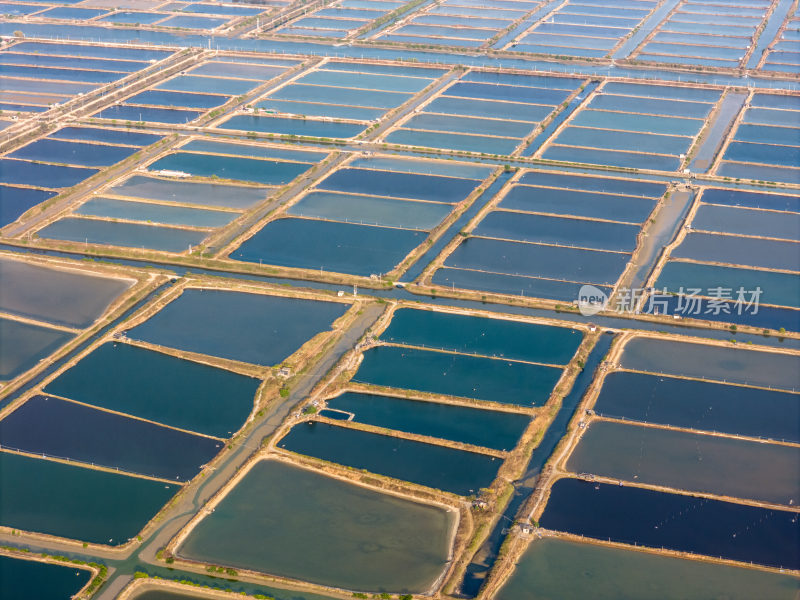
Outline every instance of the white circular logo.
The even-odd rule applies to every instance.
[[[585,284],[579,290],[577,302],[580,313],[584,316],[592,316],[597,314],[605,309],[608,303],[608,298],[607,294],[596,286]]]

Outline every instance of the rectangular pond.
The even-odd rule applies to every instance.
[[[237,212],[206,210],[145,202],[140,202],[101,197],[93,197],[74,210],[75,214],[115,219],[120,219],[159,224],[198,227],[220,227],[226,225],[237,217]]]
[[[245,209],[265,200],[271,192],[270,188],[228,185],[216,183],[205,183],[156,178],[140,175],[136,175],[106,191],[112,194],[135,198],[158,200],[170,202],[192,204],[201,206],[222,207],[236,209]]]
[[[586,219],[576,219],[502,211],[490,212],[473,231],[475,235],[494,238],[537,243],[623,252],[631,252],[636,248],[639,226]]]
[[[482,487],[488,487],[495,477],[502,461],[496,457],[420,442],[312,421],[295,425],[288,434],[277,442],[278,447],[294,452],[341,464],[359,470],[363,470],[464,496],[477,494]]]
[[[209,289],[186,289],[151,318],[131,330],[128,334],[131,338],[178,349],[263,365],[277,365],[315,335],[330,329],[333,322],[344,314],[350,305],[344,303],[328,302]]]
[[[133,121],[140,122],[144,121],[148,122],[168,124],[182,124],[191,122],[203,114],[205,111],[164,108],[136,105],[119,104],[105,109],[92,116],[105,119]]]
[[[755,351],[742,348],[715,346],[669,340],[658,340],[650,338],[634,338],[627,343],[620,361],[622,368],[690,377],[778,389],[795,390],[800,389],[800,358],[789,354]]]
[[[380,346],[368,350],[352,381],[390,387],[524,406],[540,406],[545,403],[562,374],[562,368],[467,355],[391,346]]]
[[[765,271],[753,269],[670,261],[664,267],[658,278],[656,286],[659,290],[665,287],[670,291],[678,292],[683,285],[684,289],[692,288],[707,289],[715,287],[721,287],[737,290],[741,287],[745,290],[755,290],[760,287],[762,291],[759,303],[800,308],[800,278],[797,274]],[[788,322],[766,326],[777,330],[782,326],[788,326]],[[702,314],[711,314],[711,310]]]
[[[565,101],[570,96],[571,90],[563,90],[501,84],[489,84],[474,82],[460,81],[455,83],[446,90],[446,95],[450,96],[488,100],[496,100],[555,106]],[[576,87],[580,83],[576,81]]]
[[[185,152],[176,152],[159,159],[147,167],[152,171],[167,170],[185,172],[198,177],[217,177],[223,179],[237,180],[270,185],[283,185],[291,181],[298,175],[310,168],[311,163],[303,163],[266,160],[244,157],[214,155]]]
[[[661,183],[624,178],[601,177],[572,173],[553,173],[531,170],[525,172],[519,180],[519,184],[525,184],[577,190],[629,195],[656,199],[661,197],[666,192],[666,185]]]
[[[1,158],[0,163],[0,175],[2,179],[2,183],[32,185],[45,185],[49,188],[54,189],[71,187],[98,173],[100,169],[57,165],[53,164],[6,158]]]
[[[663,600],[667,599],[704,600],[722,595],[729,600],[748,600],[758,597],[768,597],[777,600],[793,600],[797,590],[797,581],[794,577],[751,569],[691,560],[553,538],[545,538],[531,543],[518,562],[511,576],[494,598],[498,600],[543,600],[547,598],[592,598],[596,600],[618,600],[622,598],[635,598],[639,600]]]
[[[535,277],[510,275],[467,269],[444,267],[435,272],[432,280],[434,284],[450,288],[456,288],[541,298],[571,302],[578,298],[581,283]],[[609,294],[612,288],[607,286],[599,286],[605,293]]]
[[[73,598],[87,584],[92,577],[91,571],[70,565],[60,565],[47,563],[35,560],[0,555],[0,596],[9,600],[21,599],[29,597],[42,598]]]
[[[683,240],[679,246],[671,251],[671,257],[707,262],[725,263],[746,266],[794,271],[800,271],[800,244],[793,241],[781,241],[712,233],[690,232]]]
[[[606,219],[613,217],[617,221],[631,223],[643,223],[653,210],[656,204],[653,200],[640,197],[618,195],[594,192],[587,192],[557,188],[537,187],[525,185],[512,185],[499,203],[497,208],[521,211]]]
[[[126,102],[133,104],[187,108],[194,109],[207,109],[222,105],[230,99],[229,96],[171,91],[159,90],[146,90],[126,99]]]
[[[682,161],[676,156],[669,156],[640,153],[633,150],[619,151],[558,145],[554,142],[542,153],[542,158],[570,163],[580,163],[592,165],[604,165],[622,168],[667,171],[677,171]],[[607,131],[607,135],[613,136],[615,132]]]
[[[800,213],[800,196],[788,196],[781,194],[752,192],[711,188],[703,191],[702,201],[709,204],[719,204],[725,206],[737,206],[745,208],[760,208],[766,210],[776,210]]]
[[[14,378],[37,365],[41,361],[73,338],[74,333],[0,317],[0,381],[6,381]]]
[[[694,101],[680,101],[673,99],[651,98],[647,97],[609,94],[604,94],[593,97],[587,107],[591,108],[625,112],[702,119],[708,116],[714,104]]]
[[[605,252],[573,248],[504,241],[475,237],[471,237],[462,242],[448,258],[445,264],[452,267],[478,270],[509,275],[541,277],[591,283],[603,285],[613,285],[621,274],[630,258],[629,254],[614,252]]]
[[[365,129],[365,125],[356,123],[321,121],[307,119],[287,118],[269,116],[235,115],[218,126],[219,129],[262,132],[284,135],[298,135],[316,137],[351,138],[359,134]]]
[[[116,299],[133,285],[133,280],[120,279],[71,270],[52,268],[19,260],[0,258],[0,278],[3,282],[3,292],[0,296],[0,310],[24,317],[76,328],[86,328],[103,314]]]
[[[800,497],[800,484],[796,475],[800,470],[800,447],[765,443],[623,423],[599,421],[590,424],[568,461],[568,468],[574,472],[586,472],[611,478],[667,487],[690,492],[707,493],[785,505],[795,504]]]
[[[89,354],[46,386],[45,391],[73,400],[203,434],[226,438],[239,429],[253,409],[255,394],[260,382],[256,379],[127,344],[113,342],[104,344]]]
[[[706,231],[778,238],[787,240],[800,241],[800,213],[793,213],[714,205],[702,204],[698,208],[692,221],[692,228]]]
[[[775,510],[696,497],[664,493],[640,488],[582,481],[575,479],[560,479],[552,487],[549,500],[540,521],[542,527],[598,539],[694,553],[780,568],[797,569],[800,564],[800,550],[796,542],[800,529],[796,512]]]
[[[581,111],[571,120],[571,124],[577,126],[601,128],[646,133],[691,136],[696,135],[702,127],[702,121],[698,119],[692,119],[681,117],[668,117],[601,110],[586,109]]]
[[[121,144],[141,147],[149,145],[162,139],[162,135],[150,134],[127,130],[105,128],[83,127],[64,127],[48,135],[48,139],[78,140],[112,144]]]
[[[605,379],[594,408],[599,415],[701,430],[766,438],[800,443],[800,405],[797,394],[732,385],[629,372],[611,372]]]
[[[692,138],[681,136],[619,131],[610,136],[608,129],[600,129],[568,126],[559,133],[557,140],[559,144],[587,147],[635,151],[643,153],[652,153],[676,155],[685,153],[691,145]]]
[[[521,139],[446,133],[421,131],[404,129],[397,129],[389,134],[386,138],[386,142],[412,146],[419,146],[475,152],[481,151],[490,154],[504,155],[511,154],[520,143]]]
[[[530,416],[506,412],[498,412],[448,404],[410,400],[396,397],[350,392],[346,392],[325,402],[329,408],[352,414],[352,421],[389,429],[433,437],[506,451],[512,450],[530,421]]]
[[[0,497],[0,524],[7,527],[112,546],[124,544],[137,535],[146,524],[179,489],[179,485],[85,468],[36,458],[0,452],[0,483],[4,492]],[[55,496],[59,502],[52,502]]]
[[[399,309],[394,312],[390,326],[380,335],[381,339],[389,342],[444,349],[471,354],[478,354],[515,360],[562,365],[567,365],[582,341],[582,333],[575,329],[500,319],[479,317],[427,310]]]
[[[135,223],[120,222],[74,217],[66,217],[52,223],[37,232],[40,238],[75,242],[159,250],[169,252],[183,252],[190,248],[199,244],[208,236],[209,232]]]
[[[287,210],[288,214],[299,216],[334,220],[355,223],[426,230],[430,230],[437,226],[453,209],[451,204],[428,202],[420,202],[382,197],[319,191],[309,193]]]
[[[57,195],[57,192],[30,188],[26,188],[0,185],[0,228],[15,221],[26,212],[35,206]]]
[[[188,481],[196,475],[200,468],[222,450],[223,441],[191,434],[52,397],[38,395],[31,398],[0,422],[0,445],[27,453],[61,458],[179,482]]]
[[[230,258],[249,262],[263,261],[275,265],[324,271],[340,272],[363,276],[386,273],[395,268],[409,253],[426,239],[427,233],[412,230],[323,221],[301,218],[281,218],[269,223],[230,254]]]
[[[476,117],[500,119],[506,118],[514,120],[535,123],[540,121],[547,117],[554,109],[550,106],[534,105],[516,102],[497,102],[493,101],[454,97],[443,94],[425,106],[426,113],[431,113],[472,116]]]
[[[278,461],[260,461],[255,464],[244,477],[194,529],[178,550],[179,554],[195,560],[230,565],[331,586],[370,591],[423,592],[436,581],[443,571],[449,558],[454,512],[381,493]],[[269,545],[259,542],[269,538]]]
[[[367,169],[357,169],[348,167],[337,170],[317,184],[317,188],[328,190],[441,202],[455,204],[466,198],[479,184],[477,180],[415,173],[408,173]]]

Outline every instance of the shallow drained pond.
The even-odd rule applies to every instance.
[[[179,554],[195,560],[235,566],[347,589],[415,593],[424,591],[438,578],[445,567],[450,552],[450,533],[454,523],[454,514],[443,509],[384,494],[277,461],[259,461],[216,507],[214,511],[199,523],[178,550]]]
[[[667,599],[704,600],[721,595],[730,600],[748,600],[758,597],[791,600],[796,596],[797,580],[791,576],[768,573],[756,570],[675,558],[647,553],[550,538],[533,541],[522,556],[508,581],[496,595],[496,600],[544,600],[548,598],[592,598],[596,600],[618,600],[622,598],[636,598],[640,600],[663,600]]]

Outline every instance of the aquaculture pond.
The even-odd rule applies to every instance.
[[[103,119],[132,121],[141,122],[143,121],[162,124],[183,124],[191,122],[203,114],[204,111],[154,107],[137,105],[118,104],[105,109],[93,115],[94,117]]]
[[[311,166],[311,163],[288,162],[257,159],[253,158],[191,153],[185,152],[178,152],[165,156],[148,166],[151,171],[167,170],[188,173],[197,177],[214,177],[251,182],[269,185],[282,185],[288,183]]]
[[[195,560],[230,565],[347,589],[412,593],[426,591],[442,573],[450,556],[451,536],[456,520],[455,512],[382,493],[277,461],[261,461],[254,464],[244,477],[193,530],[178,550],[179,554]]]
[[[634,168],[674,171],[678,169],[684,155],[703,126],[705,117],[710,113],[721,94],[720,90],[704,90],[696,92],[680,87],[640,84],[615,84],[611,83],[596,91],[589,102],[577,113],[570,126],[562,129],[552,143],[545,150],[541,157],[556,160]]]
[[[75,210],[75,214],[113,219],[123,219],[133,221],[171,225],[208,228],[224,226],[237,217],[238,212],[206,210],[177,206],[157,204],[150,202],[137,202],[130,200],[120,200],[102,197],[92,197]]]
[[[0,452],[0,483],[4,492],[0,498],[0,525],[7,527],[113,546],[124,544],[138,533],[144,526],[179,489],[179,485],[76,466],[63,463],[4,452]],[[51,501],[54,497],[60,498],[56,504]]]
[[[212,600],[215,596],[213,591],[197,590],[190,588],[186,590],[155,584],[151,584],[142,587],[130,597],[134,600]],[[245,592],[261,593],[277,600],[336,600],[332,597],[313,593],[299,591],[295,589],[281,589],[272,587],[248,585],[244,586],[240,585]],[[229,582],[225,580],[224,584],[211,585],[212,589],[233,589]]]
[[[356,469],[363,469],[374,473],[465,496],[477,493],[479,489],[491,485],[503,460],[487,455],[463,450],[343,427],[320,422],[311,421],[297,424],[277,443],[278,447],[294,452],[341,464]]]
[[[155,86],[154,89],[193,93],[203,93],[224,94],[233,96],[245,94],[262,83],[261,81],[240,79],[202,76],[190,74],[175,77]]]
[[[482,220],[474,230],[475,235],[490,238],[575,247],[622,252],[631,252],[635,249],[639,226],[605,221],[595,221],[583,218],[579,219],[541,215],[523,214],[514,212],[494,211]]]
[[[532,323],[425,310],[399,309],[394,312],[390,325],[380,336],[382,340],[389,342],[450,350],[458,352],[505,358],[515,360],[563,365],[569,362],[582,340],[581,332],[574,329]]]
[[[501,274],[469,269],[462,269],[445,267],[436,271],[432,279],[432,283],[446,287],[491,292],[502,294],[527,296],[572,302],[577,298],[581,287],[581,283],[538,278],[527,276],[520,276]],[[612,288],[608,286],[596,286],[607,294],[611,293]]]
[[[153,60],[160,60],[168,57],[174,53],[169,50],[147,49],[124,46],[100,45],[91,45],[64,43],[58,43],[38,41],[24,41],[14,46],[15,51],[47,55],[61,55],[83,57],[97,57],[113,59],[146,61]]]
[[[74,338],[75,334],[70,332],[0,317],[0,380],[9,380],[14,378],[37,365],[40,361]]]
[[[692,227],[698,230],[723,233],[769,237],[795,241],[800,241],[800,213],[781,212],[728,206],[701,204],[698,208],[692,221]]]
[[[86,356],[48,385],[45,391],[65,398],[203,434],[226,438],[239,429],[252,410],[258,380],[203,364],[193,362],[123,343],[106,343]]]
[[[52,397],[37,395],[27,401],[0,422],[0,442],[3,446],[31,454],[51,456],[134,473],[177,481],[188,481],[199,471],[200,466],[213,458],[222,448],[222,441],[191,434]]]
[[[217,126],[219,129],[228,130],[250,131],[270,133],[285,135],[293,135],[317,137],[343,138],[348,139],[354,137],[366,129],[366,123],[338,122],[296,118],[286,118],[270,116],[236,115]]]
[[[191,120],[208,110],[225,104],[235,96],[245,94],[254,88],[285,72],[296,61],[290,61],[287,65],[278,66],[229,62],[224,60],[205,62],[188,70],[187,74],[181,74],[144,91],[127,98],[123,102],[103,111],[99,116],[106,117],[116,111],[129,114],[141,111],[144,104],[144,119],[158,122],[182,122],[182,119]],[[239,8],[227,6],[216,9],[221,11]],[[197,109],[191,112],[182,109]],[[157,107],[151,111],[150,107]]]
[[[322,180],[316,187],[325,190],[404,198],[456,204],[466,197],[480,184],[479,180],[418,173],[398,172],[394,171],[362,168],[342,168]]]
[[[415,111],[385,138],[387,142],[409,145],[496,154],[511,154],[524,138],[534,130],[537,124],[551,113],[579,87],[582,81],[578,79],[519,75],[502,77],[503,74],[488,72],[468,72],[441,92],[434,100],[419,111]],[[480,36],[491,37],[491,30],[474,29]],[[411,30],[407,25],[395,31],[399,33]],[[423,26],[427,29],[440,31],[444,28]],[[462,37],[467,28],[457,30]],[[459,45],[467,40],[459,40]]]
[[[37,205],[55,196],[58,192],[30,188],[26,188],[0,185],[0,227],[3,227],[15,221],[27,211]]]
[[[518,181],[522,184],[535,185],[574,190],[599,192],[637,196],[656,199],[661,197],[666,190],[666,184],[636,179],[604,177],[592,176],[574,173],[554,173],[543,171],[531,170],[524,173]]]
[[[760,287],[762,291],[759,300],[762,305],[767,304],[800,308],[800,278],[797,274],[758,270],[750,268],[739,268],[716,265],[668,261],[660,273],[655,288],[660,289],[666,288],[672,292],[678,292],[682,286],[684,290],[692,288],[706,290],[716,287],[729,288],[735,291],[741,287],[745,290],[755,290]],[[794,323],[792,318],[763,325],[776,330],[783,326],[789,329]],[[751,312],[744,315],[747,320],[754,320],[755,315]],[[713,310],[709,309],[699,314],[713,314]],[[770,307],[761,306],[759,312],[766,310]]]
[[[546,402],[552,389],[562,375],[562,368],[501,359],[394,346],[379,346],[365,351],[363,362],[352,380],[357,382],[488,401],[525,406],[540,406]]]
[[[423,230],[427,231],[432,229],[442,221],[452,210],[452,206],[444,203],[416,202],[405,200],[320,191],[308,194],[288,209],[289,214],[298,216],[346,222]]]
[[[574,472],[587,472],[616,479],[669,487],[674,489],[713,494],[786,505],[794,504],[800,500],[800,485],[796,476],[800,469],[800,447],[756,442],[725,437],[613,422],[596,421],[590,424],[568,462],[568,468]]]
[[[141,147],[149,145],[162,139],[162,135],[151,134],[127,130],[102,128],[84,127],[62,127],[62,128],[50,134],[47,139],[56,140],[56,139],[89,141],[101,143],[130,145]]]
[[[560,479],[552,487],[548,503],[539,521],[542,527],[598,539],[674,550],[781,568],[796,569],[800,566],[800,551],[796,542],[800,534],[797,513],[737,504],[700,497],[666,493],[640,488],[582,481],[575,479]]]
[[[71,565],[52,564],[26,558],[22,558],[0,555],[0,596],[5,600],[26,600],[30,598],[46,599],[72,598],[88,583],[92,576],[92,571]]]
[[[623,368],[672,375],[788,390],[800,390],[800,359],[794,355],[720,346],[713,346],[669,340],[658,340],[650,338],[634,338],[627,343],[620,362]]]
[[[615,221],[641,224],[653,210],[656,204],[655,199],[598,192],[581,191],[562,188],[555,188],[516,184],[511,186],[498,205],[499,209],[582,217],[607,219],[613,215]]]
[[[270,192],[270,188],[247,186],[240,186],[215,183],[205,183],[156,178],[140,175],[135,175],[116,186],[107,190],[107,193],[127,197],[156,200],[193,205],[239,209],[248,208],[264,200]]]
[[[24,146],[8,155],[9,157],[40,161],[79,165],[79,166],[104,167],[117,163],[137,152],[138,148],[85,142],[77,142],[43,138]]]
[[[202,231],[137,223],[120,222],[76,217],[65,217],[48,225],[36,232],[41,238],[93,244],[108,245],[135,248],[144,248],[176,253],[186,251],[199,244],[209,235],[209,231]]]
[[[507,50],[579,57],[584,56],[603,57],[624,38],[628,36],[640,26],[644,18],[657,6],[657,2],[647,1],[630,2],[614,1],[602,6],[571,0],[560,5],[545,18],[536,20],[531,27],[526,29],[509,41]]]
[[[597,600],[618,600],[624,598],[636,598],[640,600],[704,600],[721,595],[728,600],[749,600],[756,597],[790,600],[795,597],[798,583],[796,577],[731,566],[676,558],[554,538],[533,541],[521,557],[509,579],[494,598],[498,600],[543,600],[553,598],[593,598]]]
[[[479,186],[480,180],[490,172],[490,167],[461,163],[452,164],[386,157],[361,156],[354,159],[352,163],[329,174],[286,211],[287,216],[270,222],[230,255],[234,259],[315,270],[341,272],[365,276],[387,273],[399,265],[410,252],[426,239],[428,231],[443,221],[453,209],[453,205],[464,200]]]
[[[413,230],[321,221],[304,218],[282,218],[271,222],[231,253],[230,258],[247,262],[264,262],[275,265],[324,271],[341,272],[364,276],[388,272],[398,265],[407,254],[426,239],[427,233]]]
[[[478,270],[483,272],[591,283],[599,285],[613,285],[621,274],[630,258],[630,253],[599,251],[576,248],[507,241],[477,237],[470,237],[460,244],[446,260],[444,265],[449,267]]]
[[[448,404],[410,400],[396,397],[350,392],[341,395],[326,401],[327,406],[338,411],[349,420],[374,426],[507,451],[512,450],[530,421],[530,416],[506,412],[499,412]]]
[[[593,410],[604,416],[693,429],[781,440],[800,443],[800,405],[797,394],[748,387],[629,372],[612,372],[606,376]]]
[[[0,258],[0,278],[3,282],[3,292],[0,296],[0,310],[22,317],[44,321],[69,327],[82,328],[87,327],[106,311],[111,304],[133,284],[133,280],[106,277],[79,271],[53,268],[7,258]]]
[[[683,240],[679,246],[670,252],[673,257],[707,262],[724,263],[780,270],[800,271],[800,244],[793,241],[779,241],[728,235],[691,232]]]
[[[67,188],[77,184],[97,173],[100,169],[58,165],[41,162],[37,162],[8,158],[1,158],[0,163],[0,172],[2,179],[2,183],[11,184],[36,185],[46,185],[51,189]]]
[[[316,334],[330,329],[333,322],[344,314],[351,305],[343,303],[328,302],[209,289],[189,288],[155,315],[129,332],[131,338],[178,349],[263,365],[278,364]]]

